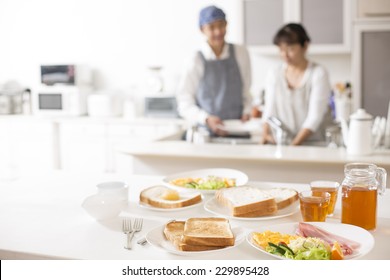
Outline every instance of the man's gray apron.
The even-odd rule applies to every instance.
[[[217,116],[223,120],[232,119],[241,119],[243,108],[243,83],[237,62],[235,57],[233,44],[229,44],[229,56],[227,59],[219,60],[206,60],[202,53],[199,52],[201,58],[204,64],[204,74],[202,80],[201,78],[196,98],[197,105],[208,113]]]

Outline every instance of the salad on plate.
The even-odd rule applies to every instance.
[[[178,178],[170,181],[169,183],[173,185],[192,189],[207,190],[215,190],[223,188],[233,187],[236,186],[236,179],[232,178],[221,177],[217,176],[210,175],[204,178],[193,178],[189,177],[185,178]]]

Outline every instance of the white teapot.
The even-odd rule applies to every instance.
[[[350,116],[350,122],[349,129],[345,120],[341,120],[342,131],[344,143],[347,149],[347,153],[350,155],[359,155],[361,156],[366,155],[370,155],[372,152],[372,135],[371,131],[372,127],[373,117],[364,110],[365,109],[359,108],[355,113]]]

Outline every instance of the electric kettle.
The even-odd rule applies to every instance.
[[[347,149],[347,154],[352,155],[359,155],[361,156],[366,155],[370,155],[372,152],[372,135],[371,131],[372,127],[373,117],[364,110],[360,108],[355,113],[350,116],[350,123],[348,128],[347,122],[344,120],[341,121],[343,139],[345,145]]]

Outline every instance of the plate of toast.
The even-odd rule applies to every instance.
[[[248,176],[244,173],[240,171],[235,169],[221,168],[211,168],[209,169],[202,169],[189,171],[170,175],[163,178],[163,183],[167,186],[174,189],[181,191],[185,191],[200,192],[203,194],[214,194],[216,190],[226,188],[230,188],[245,185],[248,181]]]
[[[157,186],[152,186],[145,189],[140,192],[140,197],[139,203],[140,207],[150,210],[157,211],[178,211],[192,208],[201,205],[203,200],[203,196],[198,192],[179,192],[177,191],[162,185],[155,185]]]
[[[266,188],[247,186],[242,186],[234,188],[217,190],[213,198],[209,199],[204,205],[205,210],[216,215],[239,220],[266,220],[280,218],[292,215],[299,211],[298,194],[296,190],[289,188]]]
[[[160,249],[173,254],[180,255],[193,255],[218,252],[236,247],[245,240],[247,233],[243,228],[230,226],[229,220],[224,218],[210,217],[205,218],[191,218],[184,221],[171,221],[166,224],[153,229],[147,233],[146,238],[150,244]]]

